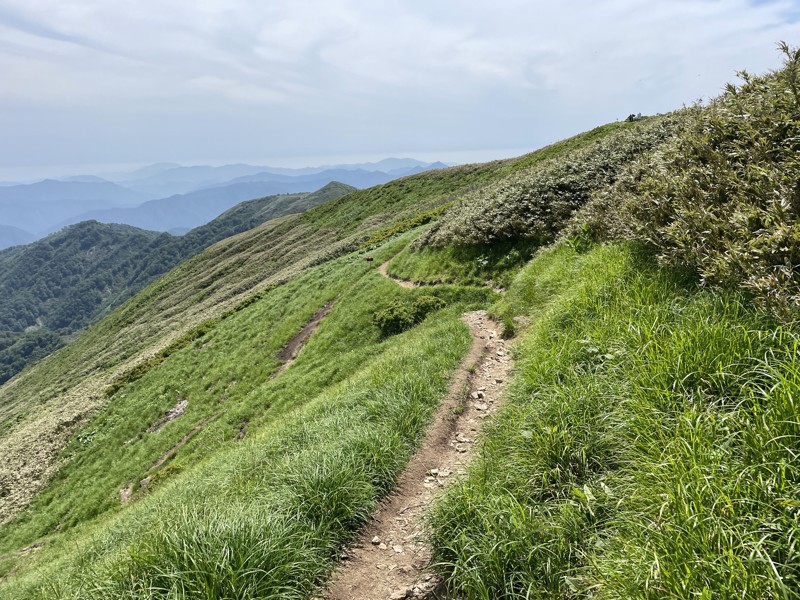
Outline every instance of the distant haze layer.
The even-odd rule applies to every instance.
[[[171,163],[153,164],[134,170],[106,174],[106,178],[85,174],[65,176],[57,180],[49,179],[30,184],[0,186],[0,249],[29,242],[69,225],[89,220],[130,225],[153,231],[183,232],[206,223],[218,215],[242,201],[280,194],[315,191],[334,181],[360,188],[381,184],[397,178],[447,166],[439,162],[429,163],[410,158],[388,158],[376,162],[300,168],[295,169],[244,164],[182,166]]]

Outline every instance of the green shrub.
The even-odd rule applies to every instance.
[[[584,253],[591,249],[592,245],[594,244],[594,240],[591,229],[587,224],[584,224],[578,231],[566,238],[567,245],[577,252],[580,253]]]
[[[382,335],[386,337],[400,333],[420,322],[430,313],[445,307],[447,302],[437,297],[430,295],[422,295],[410,302],[399,300],[393,300],[388,306],[375,312],[373,316],[373,322],[380,330]]]
[[[575,150],[535,164],[465,195],[445,213],[421,239],[422,244],[430,246],[493,244],[497,242],[527,240],[541,246],[551,242],[577,209],[584,205],[596,189],[612,184],[626,165],[639,156],[661,145],[674,134],[681,120],[680,113],[655,117],[625,127]]]
[[[373,322],[380,330],[383,336],[387,337],[396,334],[400,333],[413,326],[415,321],[414,316],[409,306],[405,303],[399,300],[395,300],[386,307],[374,313],[373,318]]]
[[[422,295],[417,298],[412,305],[412,311],[416,322],[418,322],[425,318],[426,315],[430,313],[445,307],[446,303],[441,299],[435,296],[427,295]]]
[[[572,235],[580,228],[586,226],[596,238],[632,238],[647,242],[664,264],[693,271],[702,283],[750,291],[760,305],[785,320],[790,320],[800,304],[800,183],[800,97],[797,80],[800,67],[800,51],[781,44],[786,59],[783,69],[757,78],[743,71],[741,86],[728,85],[726,92],[706,106],[686,110],[685,129],[669,143],[632,163],[612,189],[598,190],[565,234]]]

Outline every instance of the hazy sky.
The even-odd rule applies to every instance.
[[[0,0],[0,178],[5,179],[72,166],[168,161],[199,162],[246,161],[290,165],[401,155],[447,160],[485,159],[531,149],[628,114],[664,112],[715,94],[742,69],[759,72],[779,67],[778,40],[800,45],[800,2],[780,0],[567,0],[559,2],[508,0],[322,0]]]

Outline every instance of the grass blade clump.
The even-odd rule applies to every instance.
[[[408,247],[396,255],[388,264],[388,270],[391,275],[406,280],[434,284],[442,282],[456,283],[463,285],[479,285],[508,286],[516,273],[529,261],[535,249],[535,244],[524,241],[487,244],[476,246]]]

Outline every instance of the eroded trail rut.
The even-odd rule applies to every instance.
[[[470,328],[472,339],[470,351],[460,365],[446,398],[440,406],[419,450],[401,475],[396,488],[383,502],[355,543],[346,552],[327,589],[321,597],[327,600],[398,600],[402,598],[433,598],[440,582],[429,569],[431,553],[423,538],[423,517],[438,493],[456,476],[462,473],[472,456],[476,438],[480,434],[484,419],[495,411],[500,402],[511,366],[511,361],[499,332],[499,326],[488,317],[485,311],[467,312],[462,318]]]
[[[285,369],[289,367],[302,349],[308,339],[316,330],[322,321],[332,308],[334,303],[333,301],[329,301],[318,310],[312,317],[290,341],[283,347],[278,356],[282,364],[270,378],[273,379],[282,373]]]

